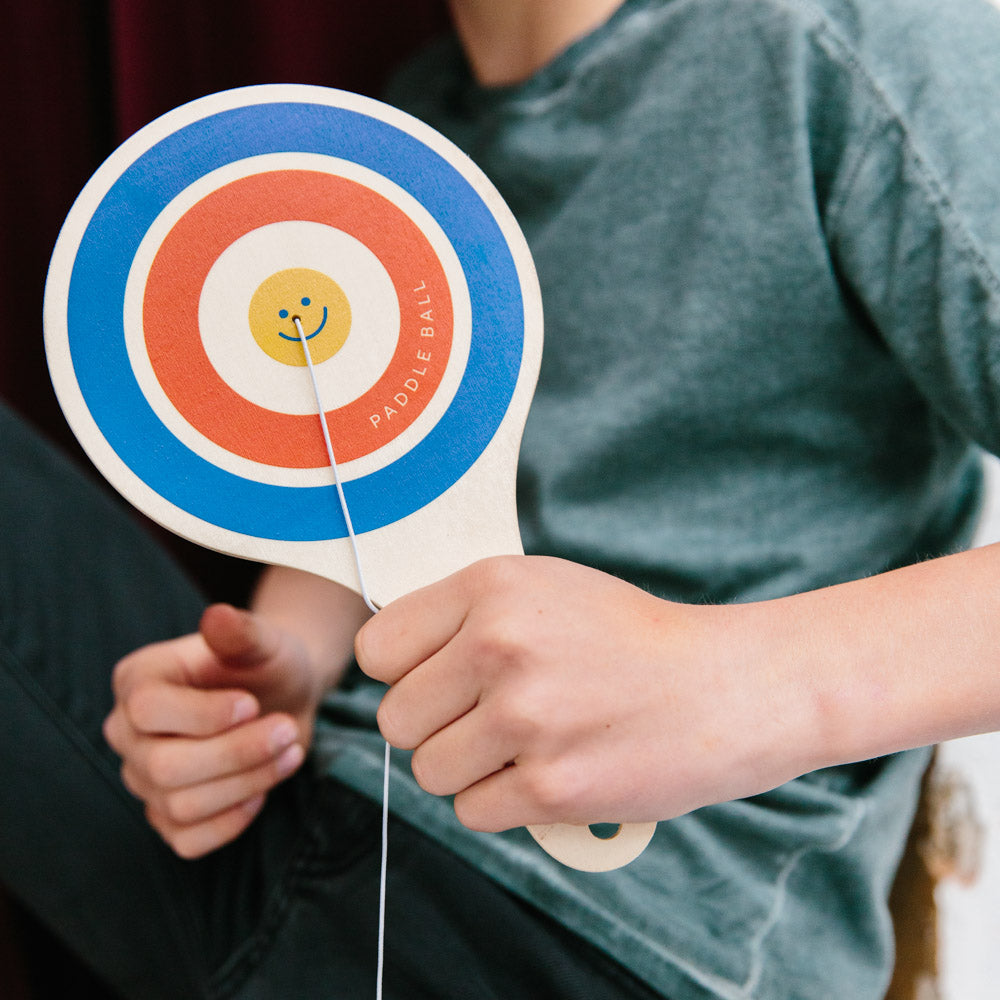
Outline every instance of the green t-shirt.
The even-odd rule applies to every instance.
[[[765,599],[843,581],[956,549],[967,542],[977,511],[980,475],[975,444],[1000,451],[1000,14],[984,0],[628,0],[610,21],[521,86],[488,90],[475,86],[453,40],[434,48],[399,77],[390,99],[453,138],[490,175],[512,207],[531,245],[543,291],[547,334],[541,377],[524,439],[519,478],[519,506],[526,548],[598,566],[673,600],[719,602]],[[752,800],[721,804],[660,825],[651,847],[628,868],[601,876],[569,871],[549,859],[521,830],[492,837],[465,831],[448,804],[418,790],[400,753],[389,798],[395,810],[616,958],[671,998],[872,999],[883,995],[892,958],[886,898],[927,755],[919,752],[807,776]],[[327,768],[375,798],[381,795],[381,746],[370,726],[379,690],[363,681],[336,697],[320,742]]]

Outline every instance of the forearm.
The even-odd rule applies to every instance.
[[[265,570],[253,595],[251,609],[273,623],[297,636],[305,645],[311,667],[317,674],[320,688],[325,690],[336,686],[352,659],[354,639],[358,629],[371,614],[359,596],[341,585],[303,571],[273,565]]]
[[[856,760],[1000,728],[1000,546],[992,546],[927,562],[853,582],[756,606],[770,646],[807,701],[816,766]]]

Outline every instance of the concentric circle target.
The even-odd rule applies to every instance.
[[[252,87],[211,96],[173,111],[130,138],[95,174],[70,213],[53,255],[45,303],[46,340],[53,380],[67,416],[90,455],[116,487],[135,480],[193,522],[245,536],[303,543],[345,536],[295,322],[307,336],[355,530],[362,533],[394,523],[430,503],[457,482],[480,456],[502,423],[521,371],[526,325],[539,321],[534,274],[522,236],[496,192],[463,154],[424,124],[378,102],[322,87]]]

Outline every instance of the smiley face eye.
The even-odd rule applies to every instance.
[[[287,319],[289,315],[288,309],[283,308],[278,311],[279,318]],[[300,300],[300,304],[304,307],[311,305],[311,299],[308,297],[304,297]]]

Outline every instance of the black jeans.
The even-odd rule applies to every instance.
[[[117,659],[140,645],[193,630],[203,607],[197,591],[124,510],[89,483],[5,409],[0,408],[0,760],[0,882],[121,995],[146,1000],[238,997],[242,1000],[301,1000],[375,996],[380,808],[307,766],[273,793],[260,818],[233,844],[193,863],[176,858],[146,823],[140,806],[119,782],[119,763],[99,732],[111,704],[110,671]],[[608,959],[495,885],[400,819],[390,826],[385,998],[648,998],[656,996]]]

